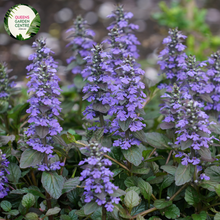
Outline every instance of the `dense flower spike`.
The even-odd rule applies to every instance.
[[[209,83],[210,89],[212,93],[211,97],[212,101],[212,104],[209,100],[209,103],[208,101],[204,109],[207,110],[214,110],[218,112],[218,116],[219,115],[220,109],[220,71],[220,51],[215,52],[217,53],[212,54],[208,61],[209,64],[207,68],[208,69],[206,73],[208,78],[210,82]],[[220,120],[220,115],[219,118]]]
[[[139,117],[137,111],[143,108],[143,103],[146,96],[142,91],[145,87],[141,80],[141,75],[145,74],[141,68],[134,67],[135,61],[132,57],[128,56],[128,57],[124,59],[121,66],[116,69],[117,73],[117,79],[115,76],[115,81],[111,88],[113,96],[115,100],[115,104],[111,106],[109,113],[111,115],[115,114],[116,116],[112,123],[112,130],[114,131],[118,130],[118,127],[126,123],[128,126],[122,130],[127,132],[127,136],[125,133],[121,133],[122,138],[114,142],[114,146],[120,146],[124,149],[127,149],[133,145],[139,145],[140,142],[133,138],[129,131],[134,132],[142,130],[145,125],[141,122],[144,118]]]
[[[104,159],[104,154],[111,151],[109,149],[101,146],[96,142],[94,143],[90,143],[88,147],[85,148],[87,158],[80,162],[79,165],[83,165],[82,168],[84,169],[81,173],[80,181],[84,181],[84,185],[85,185],[83,194],[85,197],[84,201],[87,203],[94,201],[100,206],[104,206],[108,212],[112,212],[114,207],[113,203],[118,204],[121,199],[112,195],[118,188],[118,187],[114,185],[111,181],[114,173],[110,171],[107,167],[112,165],[111,161],[105,158]]]
[[[7,169],[9,162],[6,158],[6,155],[2,153],[1,149],[0,151],[0,198],[3,198],[8,195],[9,188],[8,188],[6,184],[8,183],[8,180],[6,176],[8,174],[10,174]]]
[[[199,96],[205,99],[204,95],[211,92],[213,89],[213,87],[209,84],[207,84],[208,76],[207,78],[206,74],[199,68],[207,65],[206,64],[205,62],[199,62],[197,65],[195,56],[190,55],[190,56],[186,58],[185,63],[186,61],[186,66],[185,70],[186,74],[186,78],[185,82],[183,86],[188,87],[189,93],[194,99],[198,99],[199,97],[197,96]]]
[[[159,64],[162,71],[166,74],[166,78],[171,80],[171,84],[175,82],[181,82],[186,79],[185,66],[185,61],[186,55],[183,51],[185,50],[186,46],[182,44],[183,39],[186,39],[186,36],[182,35],[180,31],[176,28],[177,29],[173,29],[169,30],[169,36],[164,39],[162,43],[166,45],[164,49],[160,52],[160,57],[163,59],[158,61],[158,65]],[[167,86],[163,85],[160,85],[161,88],[165,88]]]
[[[134,15],[130,12],[124,12],[123,6],[122,5],[118,5],[116,9],[116,10],[113,11],[112,14],[108,15],[109,18],[114,18],[114,20],[107,29],[110,31],[111,30],[114,28],[118,29],[118,33],[121,33],[121,35],[115,38],[115,42],[116,40],[119,44],[123,45],[124,49],[128,51],[130,54],[128,55],[134,56],[132,57],[138,58],[139,56],[136,45],[140,45],[140,43],[136,37],[133,33],[133,30],[135,30],[139,28],[138,25],[136,25],[128,22],[133,16]],[[127,56],[127,54],[124,55]]]
[[[67,63],[70,65],[66,68],[73,71],[71,72],[74,74],[81,74],[82,70],[83,70],[86,63],[86,60],[83,59],[91,54],[91,50],[92,48],[96,43],[92,40],[95,34],[92,30],[88,30],[86,27],[88,22],[84,20],[81,16],[77,16],[77,18],[75,19],[73,28],[70,28],[67,32],[73,31],[74,33],[69,37],[73,37],[73,38],[67,46],[71,46],[72,48],[73,55],[69,58],[67,59]]]
[[[33,63],[26,67],[29,72],[27,78],[31,78],[27,85],[29,88],[28,93],[32,94],[31,98],[27,101],[30,103],[30,107],[27,111],[30,115],[28,122],[31,123],[26,133],[29,138],[30,138],[27,142],[27,144],[37,151],[48,154],[50,158],[54,156],[50,155],[53,153],[52,136],[56,135],[62,131],[62,129],[57,119],[59,117],[59,113],[61,109],[59,106],[60,102],[58,98],[60,94],[60,89],[58,83],[59,79],[55,73],[57,72],[57,64],[49,54],[54,52],[45,46],[47,45],[44,40],[38,39],[33,44],[33,48],[36,48],[36,52],[29,56],[29,60],[33,60]],[[45,170],[54,170],[55,168],[59,169],[62,165],[61,163],[56,166],[52,164],[48,167],[44,164],[38,169]]]
[[[0,100],[8,100],[10,96],[10,92],[11,88],[13,88],[15,85],[16,84],[12,81],[11,81],[13,77],[9,78],[8,73],[9,73],[13,70],[9,70],[6,65],[6,63],[0,63]]]
[[[188,100],[184,98],[182,91],[180,91],[178,86],[175,84],[171,92],[168,92],[163,95],[164,99],[164,104],[161,109],[161,113],[166,116],[161,125],[161,129],[167,129],[174,128],[175,132],[177,135],[175,146],[183,150],[188,149],[192,150],[190,154],[179,152],[175,157],[182,157],[182,164],[186,165],[189,163],[196,165],[200,163],[200,159],[207,161],[203,154],[201,158],[196,157],[201,153],[199,150],[209,148],[209,144],[213,143],[213,137],[210,137],[211,132],[208,128],[210,123],[208,119],[210,117],[200,109],[202,104],[196,101],[192,100]],[[211,161],[215,161],[212,158]],[[209,150],[206,151],[209,152]]]
[[[109,57],[106,52],[103,52],[101,47],[100,45],[96,45],[92,50],[93,54],[93,58],[91,62],[88,63],[87,67],[83,72],[84,76],[88,76],[87,80],[88,80],[89,83],[83,88],[83,92],[87,94],[84,97],[85,100],[86,98],[89,102],[93,102],[85,109],[84,114],[85,114],[87,119],[92,120],[92,119],[97,117],[101,114],[107,114],[110,108],[109,105],[111,104],[112,98],[110,94],[110,92],[108,88],[110,83],[111,83],[111,77],[110,77],[112,70],[106,63],[105,58]],[[90,57],[86,57],[87,60]]]

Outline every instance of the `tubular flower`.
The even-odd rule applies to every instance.
[[[9,70],[6,65],[6,63],[0,63],[0,100],[5,100],[7,101],[9,99],[10,95],[10,91],[15,85],[16,84],[12,81],[11,81],[13,77],[9,78],[8,73],[9,73],[13,70]]]
[[[79,165],[83,165],[82,166],[83,171],[81,173],[80,180],[83,181],[84,186],[84,201],[87,203],[94,201],[100,206],[104,206],[108,212],[112,212],[114,207],[113,204],[119,204],[120,198],[113,196],[113,193],[119,188],[110,181],[113,179],[113,173],[106,167],[112,165],[111,161],[105,158],[104,159],[104,154],[111,151],[107,148],[102,146],[95,142],[96,143],[91,143],[83,150],[86,150],[86,154],[87,158],[80,162]]]
[[[186,46],[182,44],[183,39],[186,39],[186,36],[182,35],[180,31],[179,32],[177,28],[175,29],[170,29],[168,33],[169,33],[169,36],[164,39],[162,43],[166,45],[165,47],[160,53],[159,57],[163,58],[157,62],[159,64],[162,71],[162,72],[166,74],[166,78],[171,80],[171,84],[175,82],[181,82],[186,79],[185,66],[185,59],[187,56],[184,51],[186,47]],[[166,88],[166,85],[161,84],[163,85],[160,85],[161,90],[162,88]]]
[[[92,120],[92,119],[97,117],[101,114],[102,114],[106,115],[110,109],[110,105],[114,100],[111,96],[109,88],[109,86],[111,83],[111,76],[112,68],[107,65],[106,61],[105,61],[107,57],[109,57],[106,52],[103,52],[101,46],[97,45],[92,49],[93,55],[92,61],[88,63],[87,68],[82,72],[86,72],[88,83],[83,89],[83,92],[87,94],[83,98],[88,100],[86,101],[92,102],[86,109],[83,114],[85,114],[87,119]],[[88,60],[88,57],[84,58]]]
[[[210,83],[209,82],[210,90],[212,93],[211,98],[212,100],[207,102],[207,103],[204,109],[207,110],[214,110],[218,112],[218,119],[220,119],[219,113],[220,111],[220,83],[219,85],[220,79],[220,51],[215,52],[217,53],[212,54],[210,58],[208,60],[208,65],[206,74],[209,79]]]
[[[168,129],[173,128],[177,136],[175,143],[175,147],[182,149],[180,150],[190,149],[192,153],[188,154],[181,152],[177,153],[175,157],[182,157],[182,165],[188,165],[188,163],[195,165],[199,164],[200,160],[209,161],[214,161],[214,159],[208,159],[201,154],[203,149],[209,148],[209,144],[212,144],[214,137],[210,137],[211,132],[208,127],[212,122],[210,123],[208,119],[210,117],[200,109],[203,105],[196,101],[192,100],[188,100],[184,98],[182,91],[180,91],[178,86],[175,84],[172,91],[166,93],[161,97],[164,97],[164,104],[161,109],[161,113],[166,116],[161,125],[161,129]],[[202,157],[198,157],[200,153]]]
[[[77,18],[75,19],[73,28],[68,29],[67,32],[73,31],[74,33],[69,36],[74,38],[67,45],[67,47],[71,46],[72,48],[73,55],[69,58],[67,60],[68,65],[67,69],[72,71],[73,74],[81,74],[81,73],[85,66],[86,62],[86,60],[84,60],[84,58],[91,55],[91,50],[92,48],[96,43],[92,40],[95,34],[92,30],[88,30],[86,27],[87,23],[81,16],[77,16]]]
[[[115,27],[119,29],[119,32],[123,35],[119,38],[115,40],[124,45],[126,50],[129,51],[130,55],[136,58],[136,60],[139,56],[136,45],[140,45],[140,43],[137,38],[133,33],[133,31],[139,28],[138,25],[136,25],[128,22],[133,16],[134,15],[130,12],[124,12],[123,6],[122,5],[118,5],[116,9],[111,14],[106,17],[110,18],[114,18],[114,20],[107,29],[110,30],[114,28]]]
[[[52,137],[63,131],[57,119],[61,110],[59,106],[60,102],[58,98],[60,94],[60,89],[58,84],[59,80],[56,74],[57,63],[53,59],[50,53],[55,53],[48,48],[47,48],[44,40],[39,39],[34,42],[32,47],[36,48],[36,52],[28,57],[34,62],[25,68],[29,71],[27,78],[31,78],[27,85],[29,88],[28,93],[32,94],[31,98],[27,101],[30,103],[30,106],[26,113],[30,113],[28,122],[31,123],[28,129],[25,133],[29,139],[26,143],[30,146],[35,150],[47,154],[49,159],[52,157],[53,149],[52,143],[53,145]],[[39,164],[39,169],[44,170],[49,170],[55,167],[50,163],[51,168],[44,164],[41,167]],[[61,162],[60,166],[64,165]]]
[[[6,176],[8,174],[10,174],[7,169],[9,162],[6,158],[6,155],[2,153],[1,149],[0,152],[0,164],[1,162],[0,169],[0,198],[3,198],[8,195],[9,188],[7,186],[8,180]]]
[[[142,130],[145,125],[141,122],[144,118],[139,117],[137,111],[143,108],[143,103],[146,96],[142,91],[145,87],[141,80],[141,76],[145,72],[139,68],[133,66],[135,61],[132,57],[128,56],[128,57],[124,59],[121,66],[116,69],[117,73],[117,79],[115,76],[115,83],[111,86],[112,94],[115,100],[115,104],[111,106],[109,113],[111,115],[115,114],[116,116],[112,123],[112,130],[117,131],[120,126],[127,134],[123,132],[120,134],[122,138],[114,142],[113,146],[121,146],[122,149],[127,149],[134,145],[138,145],[141,143],[133,137],[129,132],[134,132]],[[124,128],[123,124],[128,124]]]

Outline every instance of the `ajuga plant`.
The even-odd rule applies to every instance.
[[[108,212],[112,212],[114,207],[113,203],[118,204],[121,199],[114,195],[119,186],[115,186],[111,181],[114,173],[110,171],[107,167],[112,165],[112,162],[108,159],[103,157],[105,153],[110,152],[110,148],[103,147],[97,142],[91,142],[87,147],[83,148],[86,152],[87,158],[83,160],[78,164],[83,166],[81,167],[84,169],[81,173],[80,180],[83,181],[84,179],[84,185],[85,185],[83,194],[85,197],[84,201],[87,203],[91,203],[91,201],[95,201],[98,206],[103,206],[103,213],[105,212],[105,208]]]
[[[128,22],[133,16],[134,15],[130,12],[124,12],[123,6],[122,5],[118,5],[116,9],[111,14],[106,17],[111,18],[115,19],[114,20],[109,26],[107,29],[110,31],[111,29],[115,28],[117,29],[118,27],[118,32],[122,34],[124,34],[115,40],[122,44],[126,43],[125,49],[131,53],[135,57],[133,58],[138,58],[139,56],[136,45],[139,45],[140,43],[137,38],[134,34],[133,31],[139,28],[138,25],[136,25]]]
[[[58,121],[59,116],[61,108],[59,107],[60,103],[58,97],[60,94],[60,89],[58,84],[59,80],[56,74],[57,63],[55,62],[50,54],[54,52],[46,47],[46,43],[45,40],[39,39],[33,43],[33,47],[37,51],[29,56],[29,60],[33,60],[33,63],[26,67],[29,72],[27,78],[31,78],[27,85],[29,88],[28,93],[32,94],[29,100],[30,106],[26,113],[30,113],[28,122],[30,123],[28,130],[25,132],[29,139],[26,143],[33,149],[37,151],[45,154],[43,161],[39,164],[37,164],[39,170],[44,171],[55,170],[61,168],[59,167],[64,165],[58,161],[52,162],[48,159],[53,159],[53,142],[52,137],[60,133],[62,130]]]
[[[70,56],[67,60],[68,65],[67,69],[72,71],[73,74],[82,74],[83,77],[86,77],[86,73],[84,76],[82,73],[83,70],[87,61],[83,58],[90,56],[92,47],[96,44],[93,40],[93,38],[95,34],[92,30],[87,29],[87,21],[82,18],[81,16],[77,16],[75,20],[74,19],[74,24],[72,28],[68,29],[67,32],[74,32],[68,37],[73,37],[73,39],[67,45],[67,47],[71,47],[72,52],[72,56]]]
[[[175,157],[181,157],[181,164],[188,167],[188,164],[197,165],[201,165],[202,161],[213,162],[215,159],[211,157],[211,153],[209,147],[213,142],[214,137],[210,136],[211,132],[208,127],[210,123],[208,119],[209,117],[205,112],[201,110],[202,104],[192,99],[185,99],[183,93],[175,83],[172,90],[173,91],[165,93],[162,97],[166,98],[164,99],[164,105],[161,109],[161,113],[165,115],[164,121],[161,125],[161,128],[166,129],[173,129],[173,132],[177,135],[176,140],[173,147],[180,150],[175,154]],[[199,178],[204,179],[209,180],[209,177],[202,173]],[[199,179],[197,175],[197,169],[195,169],[194,181]],[[203,168],[201,167],[199,171]]]
[[[114,142],[113,146],[114,145],[126,150],[133,146],[139,145],[141,143],[130,133],[142,130],[145,125],[141,121],[144,119],[138,116],[138,110],[142,109],[143,107],[144,98],[146,97],[142,90],[145,86],[141,81],[141,76],[145,72],[139,68],[135,68],[134,65],[135,61],[133,57],[129,56],[122,61],[123,64],[116,69],[117,73],[117,77],[114,83],[111,87],[113,96],[116,101],[114,106],[111,106],[110,114],[115,114],[115,118],[112,122],[112,131],[119,131],[119,126],[122,130],[122,133],[118,133],[123,137]]]
[[[211,57],[208,58],[208,61],[207,72],[206,72],[209,84],[211,96],[211,100],[207,100],[207,102],[205,108],[206,111],[210,112],[211,110],[215,112],[216,117],[219,121],[220,117],[220,113],[219,115],[220,109],[220,96],[219,83],[220,79],[219,75],[220,71],[219,69],[220,61],[220,53],[218,50],[217,52],[212,54]]]
[[[181,32],[176,28],[177,29],[172,29],[167,33],[169,33],[168,37],[164,38],[163,43],[164,45],[165,43],[165,48],[161,51],[159,56],[163,59],[158,61],[158,65],[159,64],[162,71],[162,73],[166,73],[166,78],[170,80],[172,84],[173,83],[176,82],[181,82],[186,79],[186,75],[183,67],[184,67],[186,55],[183,50],[187,47],[181,43],[186,37],[185,35],[181,34]],[[166,86],[165,84],[161,84],[159,88],[165,88]]]
[[[84,73],[86,72],[88,83],[83,89],[83,92],[87,94],[83,98],[92,103],[85,109],[84,114],[85,114],[87,119],[91,120],[98,117],[100,120],[102,128],[104,125],[104,120],[103,115],[107,114],[110,108],[110,103],[112,102],[112,98],[108,86],[111,82],[111,75],[112,69],[106,62],[106,58],[111,56],[107,54],[107,53],[103,51],[101,45],[96,45],[92,50],[93,54],[92,58],[83,72]],[[90,57],[86,57],[85,59],[90,59]]]
[[[9,162],[6,158],[6,154],[3,154],[1,148],[0,150],[0,198],[4,198],[7,194],[8,195],[9,188],[8,185],[8,180],[6,176],[8,174],[10,174],[8,170],[7,169]]]

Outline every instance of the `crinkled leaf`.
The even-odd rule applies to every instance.
[[[46,172],[44,171],[42,175],[41,181],[45,190],[49,193],[52,198],[57,199],[62,195],[62,191],[64,184],[64,180],[63,176],[59,175],[55,172]]]
[[[39,219],[37,214],[33,212],[29,212],[31,213],[28,213],[24,216],[29,220],[38,220]]]
[[[143,130],[139,130],[141,131],[132,132],[132,133],[134,136],[135,137],[141,141],[141,142],[146,143],[147,143],[146,135],[145,134]]]
[[[139,178],[136,176],[130,176],[132,177],[127,177],[125,181],[124,182],[127,187],[137,186],[138,182],[139,182]]]
[[[38,151],[31,149],[27,149],[22,153],[20,161],[20,167],[24,169],[25,168],[36,166],[38,164],[40,164],[44,157],[44,154]]]
[[[67,180],[64,184],[62,192],[62,194],[70,191],[74,189],[75,187],[76,189],[76,186],[80,184],[80,182],[79,177],[74,177],[76,178],[71,178]]]
[[[5,200],[3,200],[0,205],[3,210],[7,212],[9,212],[11,210],[12,206],[10,202]]]
[[[19,212],[18,210],[11,210],[8,212],[1,212],[4,214],[16,216],[20,213]]]
[[[142,161],[142,153],[141,149],[136,146],[132,146],[127,150],[122,150],[122,152],[124,156],[128,161],[136,166],[140,165],[140,164]]]
[[[192,186],[188,186],[185,192],[185,197],[184,197],[187,203],[190,205],[194,206],[200,202],[200,198],[197,192]]]
[[[59,207],[55,207],[50,209],[46,212],[46,216],[49,216],[58,214],[61,210]]]
[[[132,171],[132,173],[141,174],[148,174],[150,170],[150,168],[144,168],[146,167],[140,168],[136,167],[132,167],[131,173]]]
[[[177,168],[174,166],[168,165],[164,165],[160,167],[162,168],[160,169],[162,169],[166,172],[174,176]]]
[[[205,174],[210,177],[211,182],[212,181],[219,182],[220,178],[220,167],[216,166],[212,166],[205,169]]]
[[[180,215],[180,211],[178,207],[176,205],[172,204],[173,205],[169,206],[163,210],[165,212],[165,216],[169,219],[177,219]]]
[[[171,140],[167,137],[164,135],[160,133],[153,132],[151,133],[146,133],[146,137],[147,143],[156,148],[160,149],[164,149],[169,148],[169,147],[168,143],[170,142],[171,144]]]
[[[164,199],[158,199],[154,201],[154,206],[158,209],[163,209],[171,205],[172,205],[172,201],[167,201]]]
[[[84,209],[85,216],[86,215],[88,215],[92,213],[97,209],[99,208],[98,204],[95,202],[89,202],[91,203],[86,203],[86,204],[83,209]]]
[[[152,194],[152,187],[149,183],[145,181],[141,178],[139,178],[138,181],[138,187],[140,188],[141,192],[141,193],[144,197],[146,199],[149,201]]]
[[[22,205],[27,208],[28,208],[32,207],[35,203],[35,198],[33,194],[29,193],[25,195],[24,195],[21,202],[22,202]]]
[[[140,198],[136,192],[132,190],[128,192],[127,193],[124,199],[124,202],[127,208],[131,209],[130,210],[134,207],[138,205],[140,202]]]
[[[14,184],[18,183],[18,181],[21,176],[21,171],[18,165],[14,163],[9,163],[7,170],[8,170],[10,174],[7,174],[7,176],[8,180]]]
[[[174,176],[170,175],[166,175],[163,180],[163,181],[160,186],[160,191],[161,191],[171,185],[174,181]]]
[[[175,182],[177,186],[183,185],[184,184],[190,181],[192,177],[191,170],[191,168],[189,164],[187,166],[183,165],[180,163],[176,171],[175,176]]]

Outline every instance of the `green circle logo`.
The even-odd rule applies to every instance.
[[[37,34],[40,28],[41,20],[40,22],[40,17],[37,11],[32,7],[28,5],[24,4],[17,4],[9,9],[6,13],[4,19],[4,25],[5,29],[8,34],[9,35],[15,39],[23,41],[23,40],[27,40]]]

